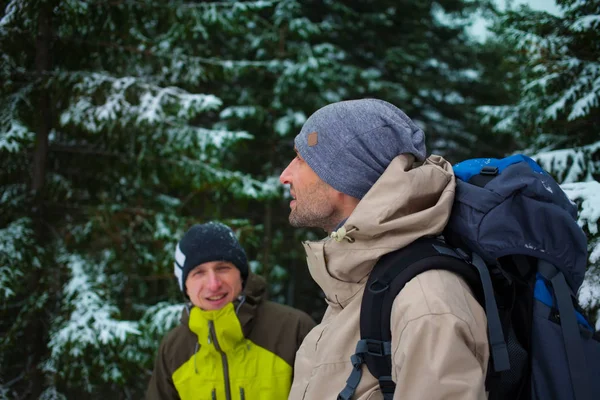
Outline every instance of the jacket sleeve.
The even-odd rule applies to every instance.
[[[458,278],[445,271],[441,273],[433,272],[419,281],[418,276],[412,287],[408,288],[412,281],[402,291],[409,289],[406,297],[397,296],[392,309],[392,353],[394,368],[391,376],[396,383],[394,399],[463,400],[483,400],[487,398],[485,391],[485,380],[488,360],[487,325],[484,312],[464,284],[458,282]]]
[[[164,338],[160,344],[153,371],[146,394],[146,400],[179,400],[180,398],[174,386],[172,378],[172,372],[168,366],[167,359],[168,355],[167,344],[167,338]]]

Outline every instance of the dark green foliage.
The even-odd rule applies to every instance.
[[[191,224],[216,219],[232,225],[247,251],[254,271],[269,279],[271,297],[306,310],[319,320],[325,308],[322,295],[307,273],[300,240],[319,238],[324,233],[290,228],[287,220],[289,205],[276,178],[293,156],[293,138],[306,118],[319,107],[334,101],[364,97],[379,97],[397,104],[425,128],[431,150],[456,159],[482,154],[501,155],[514,147],[512,136],[491,136],[491,127],[480,125],[476,106],[502,104],[514,101],[519,57],[506,58],[507,47],[500,42],[481,46],[464,34],[464,27],[475,10],[488,2],[441,1],[436,3],[407,1],[300,2],[296,0],[196,2],[142,0],[128,1],[19,1],[0,1],[4,13],[0,30],[0,209],[0,295],[2,299],[0,331],[0,398],[141,398],[146,386],[160,337],[177,322],[183,299],[172,277],[172,255],[176,241]]]

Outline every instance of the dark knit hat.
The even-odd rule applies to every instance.
[[[396,156],[405,153],[414,155],[418,161],[424,160],[426,151],[424,133],[405,113],[390,103],[376,99],[362,99],[333,103],[321,108],[310,116],[295,139],[295,145],[298,152],[315,173],[325,182],[338,191],[360,199],[366,194]]]
[[[204,224],[197,224],[192,226],[185,234],[177,245],[175,253],[174,273],[178,281],[180,288],[185,295],[186,293],[185,284],[187,276],[192,269],[203,263],[214,261],[225,261],[230,262],[237,267],[240,271],[244,286],[248,275],[249,269],[246,254],[231,228],[223,224],[215,222],[209,222]]]

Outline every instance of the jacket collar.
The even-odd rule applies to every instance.
[[[430,156],[421,167],[413,168],[414,157],[407,155],[400,155],[393,160],[376,183],[359,203],[353,212],[338,230],[331,237],[315,242],[308,241],[303,243],[307,254],[307,259],[311,275],[324,292],[330,305],[343,308],[360,292],[377,260],[383,255],[406,246],[421,237],[439,235],[448,221],[454,197],[455,180],[450,163],[439,156]]]
[[[213,345],[216,338],[219,347],[222,351],[226,352],[232,349],[244,339],[241,325],[239,320],[236,315],[233,303],[230,303],[221,309],[212,311],[204,311],[194,306],[190,312],[189,325],[190,330],[197,335],[200,346]]]
[[[253,327],[258,309],[261,303],[266,300],[266,283],[264,279],[257,275],[250,273],[247,279],[243,293],[238,299],[219,310],[209,311],[202,310],[194,306],[186,307],[183,312],[181,318],[181,322],[189,327],[190,330],[198,336],[198,341],[200,345],[209,344],[209,327],[212,322],[220,345],[224,351],[223,346],[229,348],[245,337],[248,337]]]

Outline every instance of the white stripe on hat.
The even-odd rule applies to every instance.
[[[181,291],[183,291],[182,272],[182,270],[177,263],[176,261],[174,264],[174,273],[177,279]]]
[[[178,264],[183,268],[186,258],[185,253],[184,255],[180,248],[179,243],[178,243],[176,247],[175,258]]]
[[[180,286],[180,290],[184,292],[183,272],[183,268],[186,258],[186,257],[181,250],[178,243],[176,247],[175,258],[176,262],[174,264],[174,273]]]

